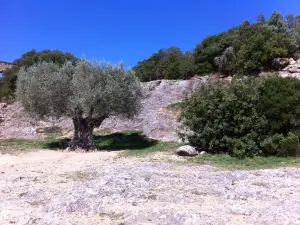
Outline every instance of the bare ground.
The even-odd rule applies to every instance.
[[[0,224],[24,224],[28,225],[39,224],[63,225],[76,224],[80,225],[139,224],[147,225],[158,224],[183,225],[214,224],[300,224],[300,168],[285,168],[269,170],[243,171],[224,171],[208,165],[194,165],[178,162],[183,159],[173,157],[172,162],[160,153],[150,157],[144,158],[122,157],[118,152],[69,153],[56,151],[37,151],[18,155],[0,155]]]

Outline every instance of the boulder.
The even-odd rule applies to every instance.
[[[277,58],[273,60],[272,65],[275,69],[279,69],[277,70],[284,68],[289,65],[290,61],[290,59],[286,58]]]
[[[201,155],[206,155],[208,153],[206,151],[202,151],[198,154]]]
[[[189,145],[187,145],[179,147],[176,151],[176,154],[180,156],[194,156],[198,155],[198,151],[193,147]]]

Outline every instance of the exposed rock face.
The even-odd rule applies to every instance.
[[[275,69],[281,69],[289,65],[289,59],[285,58],[277,58],[273,60],[272,65]]]
[[[279,72],[280,76],[285,77],[295,77],[299,79],[300,79],[300,60],[299,58],[296,62],[294,59],[289,59],[289,65],[283,69],[283,70]]]
[[[143,130],[145,135],[152,138],[165,141],[175,141],[179,140],[176,130],[179,125],[174,114],[165,109],[168,105],[178,102],[187,95],[194,91],[207,81],[207,77],[204,78],[179,81],[171,80],[161,80],[144,83],[142,85],[144,98],[143,101],[143,108],[139,116],[131,121],[126,121],[114,118],[105,120],[101,127],[122,130],[134,129]]]
[[[121,131],[134,129],[139,130],[143,130],[145,135],[152,138],[165,141],[178,141],[179,139],[176,133],[178,123],[173,112],[169,111],[164,107],[182,100],[187,95],[194,91],[208,81],[208,77],[202,77],[202,78],[187,80],[159,80],[150,82],[142,83],[143,94],[144,98],[142,102],[143,108],[139,116],[132,120],[123,120],[116,118],[110,118],[104,121],[100,128],[109,128]],[[5,108],[0,108],[0,116],[2,119],[2,123],[0,120],[0,138],[33,138],[38,137],[42,134],[45,127],[59,126],[63,128],[72,129],[73,125],[71,119],[61,119],[50,122],[40,121],[36,122],[28,117],[19,104],[16,103]]]
[[[193,147],[189,145],[187,145],[179,147],[176,151],[177,155],[182,156],[194,156],[198,155],[198,151]]]
[[[26,114],[23,110],[23,109],[19,103],[14,103],[16,104],[9,105],[2,103],[0,105],[0,138],[32,138],[39,137],[35,130],[38,125],[35,121],[28,116]]]

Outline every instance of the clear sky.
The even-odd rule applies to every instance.
[[[186,0],[182,1],[160,0],[143,1],[131,0],[112,0],[108,1],[92,0],[0,0],[0,61],[11,61],[19,57],[24,53],[34,48],[39,51],[45,49],[57,49],[70,52],[79,57],[84,56],[89,59],[105,59],[112,62],[123,60],[126,66],[133,66],[139,61],[148,57],[160,48],[166,48],[172,46],[177,46],[184,50],[191,50],[205,37],[228,29],[247,19],[254,21],[257,14],[262,13],[268,16],[275,10],[285,15],[289,13],[300,14],[300,0],[214,0],[206,1]]]

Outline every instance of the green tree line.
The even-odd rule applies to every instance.
[[[279,12],[273,12],[270,18],[266,19],[263,14],[258,15],[254,23],[247,21],[242,22],[239,26],[234,27],[225,32],[210,36],[197,45],[193,51],[183,52],[178,47],[171,47],[167,49],[161,49],[145,60],[138,62],[134,68],[141,81],[149,81],[157,79],[188,79],[196,74],[201,75],[206,75],[215,72],[220,72],[224,74],[232,74],[255,75],[262,71],[268,71],[274,69],[273,62],[274,58],[289,57],[300,58],[300,16],[288,15],[284,18]]]

